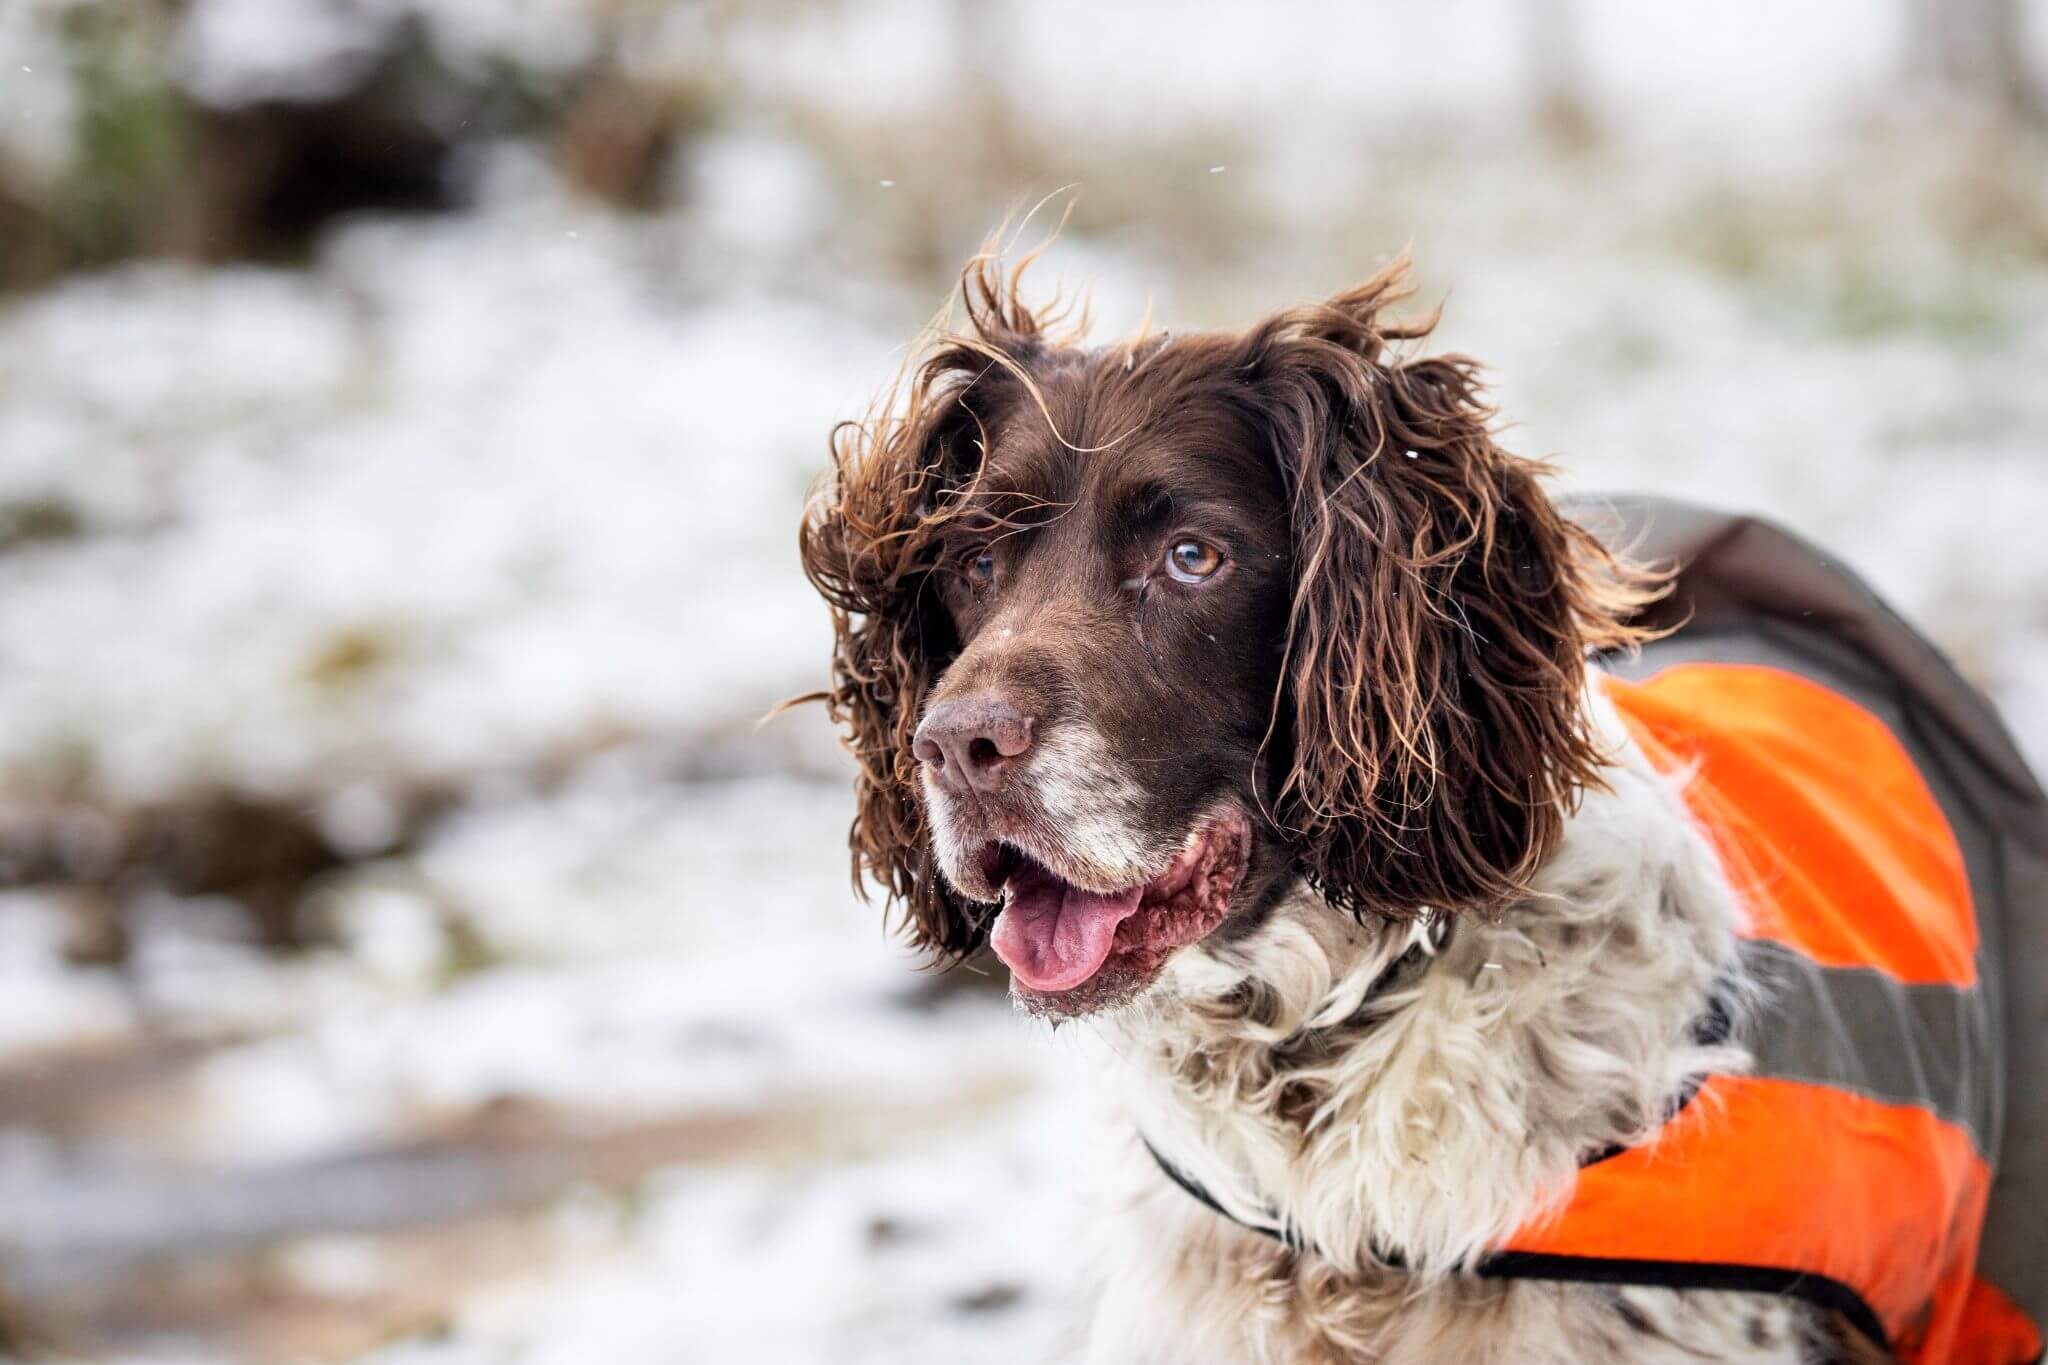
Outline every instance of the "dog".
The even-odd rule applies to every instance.
[[[1664,531],[1691,542],[1661,565],[1559,506],[1540,463],[1502,449],[1474,360],[1417,353],[1435,319],[1399,320],[1405,262],[1324,303],[1280,311],[1241,333],[1157,334],[1094,349],[1022,301],[1017,270],[980,257],[963,276],[966,326],[939,336],[866,421],[843,424],[800,531],[803,565],[834,615],[833,686],[822,695],[859,766],[853,874],[895,904],[912,941],[952,961],[992,947],[1024,1012],[1099,1032],[1122,1110],[1105,1141],[1104,1279],[1088,1342],[1091,1362],[1633,1362],[2032,1359],[2040,1344],[2029,1317],[1977,1274],[1998,1127],[1996,997],[1980,976],[1971,896],[1985,838],[2030,876],[2041,798],[1994,722],[1971,754],[2015,783],[1989,835],[1947,833],[1960,804],[1930,795],[1890,730],[1784,661],[1692,662],[1638,684],[1622,672],[1805,583],[1769,647],[1786,649],[1848,579],[1762,524],[1667,509]],[[1927,851],[1924,868],[1870,884],[1939,942],[1870,946],[1825,893],[1805,903],[1785,887],[1864,885],[1849,863],[1884,842]],[[1983,719],[1901,626],[1858,635],[1905,654],[1931,705]],[[1847,834],[1772,773],[1848,772]],[[1793,805],[1760,823],[1715,814],[1737,786]],[[1760,573],[1708,574],[1743,536],[1764,547]],[[1906,1031],[1894,1039],[1829,1032],[1866,1007]],[[1955,1045],[1899,1081],[1894,1063],[1942,1041]],[[1946,1176],[1892,1180],[1900,1151]],[[1838,1135],[1801,1148],[1792,1130]]]

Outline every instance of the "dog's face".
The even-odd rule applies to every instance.
[[[1288,864],[1281,845],[1261,826],[1262,761],[1284,649],[1292,556],[1287,495],[1256,421],[1222,388],[1195,383],[1172,362],[1124,371],[1118,356],[1050,372],[1037,386],[1058,433],[1020,385],[1006,397],[1023,405],[983,415],[991,445],[980,467],[975,510],[949,527],[932,581],[958,651],[929,695],[912,745],[940,875],[967,901],[1004,906],[992,938],[1020,996],[1042,1010],[1064,1013],[1129,997],[1153,980],[1168,954],[1213,933],[1234,906],[1255,905]]]
[[[814,499],[801,536],[806,569],[833,608],[838,642],[831,706],[862,768],[854,867],[904,905],[914,938],[955,957],[991,941],[1023,1003],[1045,1014],[1079,1014],[1127,1001],[1155,982],[1169,957],[1219,932],[1249,931],[1282,891],[1305,879],[1338,911],[1396,916],[1490,907],[1512,894],[1554,840],[1566,805],[1599,765],[1580,704],[1586,650],[1622,641],[1641,585],[1550,506],[1531,465],[1494,445],[1468,360],[1393,360],[1385,347],[1428,331],[1385,322],[1379,309],[1399,294],[1396,270],[1329,304],[1279,314],[1245,333],[1150,339],[1098,351],[1052,341],[1002,282],[983,270],[968,277],[972,333],[944,340],[916,373],[905,403],[837,437],[835,476]]]

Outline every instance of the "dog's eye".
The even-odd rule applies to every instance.
[[[978,587],[986,585],[993,581],[995,574],[995,563],[992,553],[985,549],[964,557],[965,573],[971,583]]]
[[[1174,579],[1186,583],[1198,583],[1210,577],[1222,566],[1222,556],[1216,548],[1203,541],[1189,539],[1178,542],[1171,547],[1167,557],[1168,572]]]

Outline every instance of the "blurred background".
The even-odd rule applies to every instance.
[[[1516,450],[1558,457],[1566,487],[1654,489],[1768,512],[1840,551],[1993,692],[2038,765],[2048,751],[2048,5],[1986,0],[1663,8],[1603,0],[1199,7],[1036,0],[0,0],[0,1355],[134,1362],[1040,1362],[1070,1355],[1089,1279],[1074,1242],[1086,1110],[1076,1042],[1018,1022],[981,978],[923,976],[846,885],[849,768],[815,711],[756,725],[776,700],[822,682],[828,632],[794,559],[794,525],[833,420],[860,414],[990,228],[1053,194],[1025,237],[1073,209],[1037,283],[1092,287],[1098,328],[1229,326],[1353,283],[1405,248],[1451,344],[1491,364]]]

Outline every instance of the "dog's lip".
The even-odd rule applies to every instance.
[[[1223,921],[1250,857],[1251,828],[1245,812],[1226,805],[1197,822],[1179,849],[1150,875],[1101,890],[1067,881],[1059,867],[1008,841],[988,840],[975,851],[973,866],[1003,900],[993,946],[1013,972],[1013,987],[1033,998],[1051,999],[1077,993],[1108,972],[1124,988],[1153,977],[1173,951],[1204,939]]]
[[[1109,882],[1076,865],[1057,847],[1031,833],[995,833],[970,844],[963,865],[982,885],[961,887],[980,900],[999,901],[1015,872],[1033,863],[1070,885],[1103,896],[1115,896],[1136,886],[1144,887],[1143,906],[1180,894],[1194,875],[1200,851],[1210,836],[1228,826],[1243,823],[1243,813],[1231,804],[1216,805],[1191,824],[1181,846],[1164,855],[1142,874],[1125,882]]]
[[[975,864],[985,883],[1002,895],[1016,877],[1033,872],[1048,876],[1084,891],[1100,895],[1121,895],[1139,888],[1141,906],[1154,904],[1177,895],[1191,880],[1208,837],[1216,822],[1207,822],[1194,832],[1182,849],[1173,854],[1156,874],[1145,876],[1121,886],[1095,885],[1068,875],[1057,862],[1047,860],[1011,842],[991,839],[975,854]]]
[[[985,842],[972,856],[972,863],[984,883],[999,894],[1027,856],[1017,845],[998,839],[992,839]]]
[[[1150,904],[1179,893],[1192,877],[1199,853],[1209,835],[1229,817],[1217,812],[1195,822],[1180,848],[1158,861],[1156,867],[1124,883],[1110,883],[1077,867],[1058,850],[1031,836],[991,836],[972,846],[964,862],[982,885],[971,890],[983,893],[988,901],[1000,901],[1011,878],[1032,865],[1071,886],[1099,895],[1119,895],[1141,886],[1145,892],[1141,904]]]

